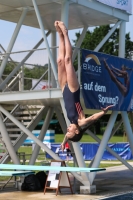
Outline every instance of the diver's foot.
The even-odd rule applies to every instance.
[[[56,30],[61,36],[63,34],[61,28],[59,26],[59,21],[55,21],[54,25],[56,29]]]
[[[58,25],[63,33],[64,35],[68,34],[68,31],[65,25],[61,20],[60,22],[59,20]]]

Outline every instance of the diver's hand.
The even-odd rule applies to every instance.
[[[114,105],[110,105],[105,108],[101,107],[103,108],[101,108],[103,112],[104,110],[104,114],[106,114],[108,112],[109,108],[114,107]]]
[[[60,147],[60,148],[62,151],[63,152],[65,148],[65,145],[62,143]]]

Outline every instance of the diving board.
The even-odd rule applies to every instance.
[[[4,170],[0,171],[0,176],[10,176],[10,177],[7,181],[0,189],[1,190],[3,190],[6,186],[11,180],[13,177],[19,176],[23,176],[24,177],[31,174],[35,174],[34,173],[33,171],[12,171],[14,170],[10,171],[2,171]]]
[[[24,165],[8,164],[0,164],[0,169],[11,169],[15,170],[13,169],[20,170],[31,170],[29,171],[34,170],[32,171],[36,170],[51,171],[58,171],[73,172],[94,172],[107,170],[104,168],[90,168],[74,167],[65,167],[49,166],[44,166],[28,165]]]
[[[0,176],[25,176],[30,174],[34,174],[34,172],[32,171],[2,171],[4,170],[0,171]]]

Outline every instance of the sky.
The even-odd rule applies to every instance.
[[[14,47],[13,46],[12,52],[27,50],[32,49],[35,45],[42,37],[41,31],[38,29],[26,26],[22,26],[19,34],[16,40]],[[13,33],[16,26],[16,24],[14,23],[1,20],[0,21],[0,28],[1,26],[0,33],[0,43],[6,50],[7,48]],[[41,62],[43,64],[47,63],[47,60],[44,61],[44,53],[45,55],[47,54],[46,51],[39,51],[35,53],[34,54],[28,61],[28,63],[34,63],[41,64],[38,62]],[[131,40],[133,41],[133,16],[132,14],[129,18],[129,22],[126,23],[126,33],[130,33]],[[80,31],[81,33],[82,29],[75,29],[77,30],[73,30],[69,31],[69,35],[72,46],[73,44],[72,40],[76,39],[75,33],[76,33]],[[20,53],[18,54],[14,54],[12,58],[18,61],[22,61],[20,60],[28,53]],[[40,48],[46,47],[45,46],[44,44],[39,47]],[[49,38],[49,43],[50,41],[50,36]],[[92,28],[89,30],[93,30]]]

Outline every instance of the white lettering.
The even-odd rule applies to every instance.
[[[86,70],[87,70],[87,63],[83,63],[83,69]]]
[[[106,92],[106,87],[104,86],[97,85],[99,84],[97,82],[95,85],[95,91],[104,92]]]
[[[84,83],[84,89],[87,90],[93,90],[93,82],[89,83],[91,84],[87,83]]]
[[[113,104],[115,106],[117,103],[118,105],[119,97],[117,96],[113,98],[111,97],[103,97],[100,93],[98,96],[100,104],[101,102],[103,106],[105,103],[109,104]]]
[[[87,63],[83,63],[83,68],[84,70],[88,70],[93,72],[102,73],[101,66],[97,66],[91,65]]]

